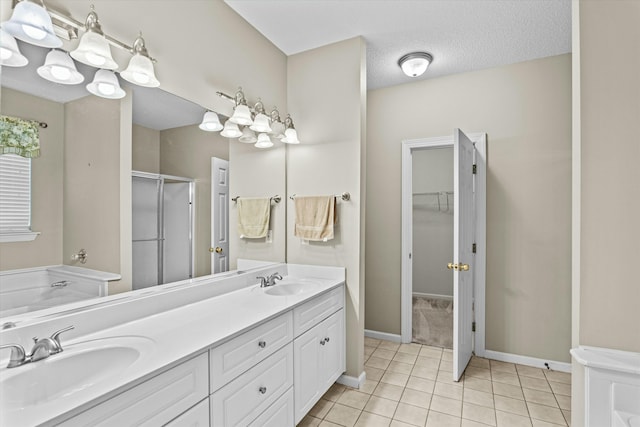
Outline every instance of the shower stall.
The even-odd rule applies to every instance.
[[[187,178],[141,172],[133,172],[132,177],[132,284],[134,290],[176,281],[192,278],[194,269],[193,254],[194,216],[194,180]]]

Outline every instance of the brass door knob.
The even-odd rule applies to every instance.
[[[459,264],[448,263],[447,266],[448,269],[452,270],[452,269],[457,271],[459,266],[457,265]]]
[[[447,268],[451,270],[452,269],[458,271],[468,271],[470,268],[468,264],[460,264],[448,263],[447,266]]]
[[[215,248],[215,252],[219,254],[223,252],[223,249],[222,248],[218,246],[218,247]]]
[[[469,266],[468,264],[461,264],[459,267],[460,270],[463,271],[468,271],[470,267]]]

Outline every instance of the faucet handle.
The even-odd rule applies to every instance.
[[[255,278],[260,280],[260,286],[263,287],[267,286],[268,280],[268,278],[263,276],[258,276]]]
[[[10,361],[6,368],[12,368],[24,364],[26,357],[24,349],[21,345],[17,344],[8,344],[4,345],[0,345],[0,349],[6,349],[10,348],[11,350]]]
[[[56,352],[57,353],[63,351],[59,336],[64,332],[75,329],[75,327],[71,325],[71,326],[66,327],[55,332],[51,335],[51,339],[57,344],[58,348]]]

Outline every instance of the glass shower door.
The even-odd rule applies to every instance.
[[[132,263],[132,284],[134,290],[156,285],[162,282],[162,272],[160,268],[163,262],[160,258],[162,253],[161,206],[160,198],[162,181],[157,179],[133,176],[132,181]]]

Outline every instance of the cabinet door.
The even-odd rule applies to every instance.
[[[343,310],[339,310],[322,323],[323,327],[324,338],[325,344],[321,346],[321,366],[319,370],[321,374],[319,387],[321,393],[326,392],[329,388],[342,374],[345,370],[344,331],[344,319]]]
[[[298,423],[320,398],[320,393],[319,386],[322,376],[320,372],[321,347],[320,343],[324,338],[322,331],[322,325],[318,325],[294,340],[294,385],[295,422]]]

